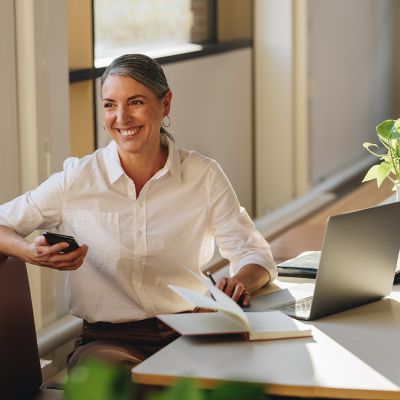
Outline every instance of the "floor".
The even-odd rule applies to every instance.
[[[321,249],[326,222],[329,216],[335,215],[374,206],[388,198],[392,193],[392,186],[391,182],[386,182],[379,188],[377,188],[375,181],[362,184],[358,184],[354,186],[338,188],[337,197],[334,201],[286,230],[274,238],[267,238],[270,244],[275,261],[279,263],[288,259],[293,258],[303,251]]]

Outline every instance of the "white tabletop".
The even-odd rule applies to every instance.
[[[313,326],[313,337],[254,342],[247,342],[236,340],[205,339],[181,337],[133,369],[134,380],[139,383],[148,384],[167,385],[179,377],[186,376],[198,378],[203,385],[210,386],[221,380],[236,380],[258,382],[267,385],[269,393],[290,396],[310,396],[353,399],[400,399],[400,304],[400,294],[395,286],[391,295],[384,299],[308,323]],[[286,287],[292,284],[278,281],[277,286]]]

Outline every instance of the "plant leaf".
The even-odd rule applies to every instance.
[[[382,122],[376,126],[376,130],[378,134],[387,140],[389,141],[392,128],[394,127],[395,121],[390,119],[391,120],[386,120]]]
[[[379,165],[377,164],[378,165],[373,165],[367,172],[362,182],[371,181],[369,180],[377,179],[377,172]]]
[[[368,142],[364,142],[363,145],[364,148],[369,152],[375,156],[379,158],[381,158],[382,155],[377,153],[370,149],[373,147],[379,149],[379,146],[377,144]]]
[[[364,148],[368,149],[370,147],[380,147],[377,144],[368,142],[364,142],[363,145]]]
[[[160,393],[154,393],[149,396],[146,400],[176,400],[180,399],[189,400],[204,400],[204,396],[202,391],[198,387],[194,380],[190,379],[183,379],[178,381],[175,385],[167,389]]]
[[[210,394],[209,400],[244,400],[242,399],[261,400],[266,399],[266,394],[265,396],[263,385],[259,384],[244,382],[226,382],[217,386]]]
[[[394,125],[390,132],[390,139],[398,140],[400,137],[400,129],[398,128]]]
[[[120,400],[127,400],[132,399],[133,389],[133,385],[131,380],[131,376],[128,370],[111,365],[95,360],[88,360],[72,369],[64,388],[64,398],[67,400],[86,400],[90,399],[103,400],[117,399]]]
[[[376,180],[377,178],[377,184],[379,188],[382,183],[387,177],[391,171],[392,169],[392,165],[390,162],[386,162],[386,161],[379,164],[377,170],[377,175]]]

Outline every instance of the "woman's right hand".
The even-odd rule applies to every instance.
[[[49,245],[44,236],[37,236],[29,247],[28,253],[26,257],[26,261],[33,264],[58,270],[76,270],[81,266],[87,253],[88,249],[88,245],[82,245],[77,249],[68,253],[60,254],[60,253],[69,246],[67,242],[58,243],[53,245]]]

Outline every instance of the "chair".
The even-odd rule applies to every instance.
[[[12,257],[6,258],[0,254],[0,398],[10,400],[19,399],[61,399],[63,391],[41,390],[42,379],[40,362],[28,279],[25,262]]]

